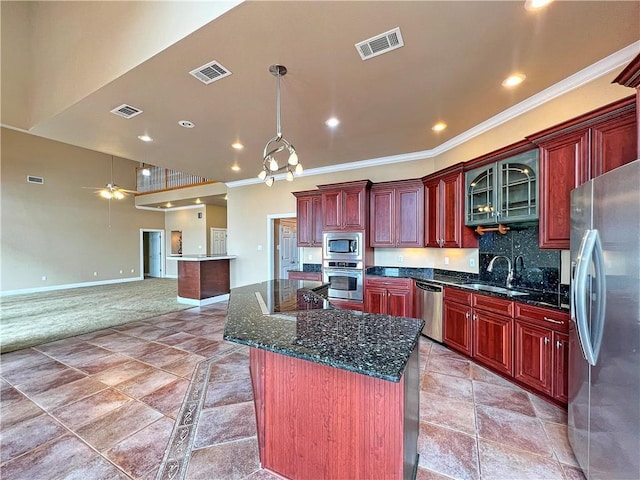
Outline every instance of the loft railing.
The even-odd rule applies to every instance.
[[[155,166],[147,165],[147,166],[136,168],[136,174],[137,184],[136,189],[138,193],[147,193],[156,192],[178,188],[186,187],[209,183],[212,183],[212,181],[203,177],[189,174],[173,170]],[[149,175],[144,175],[143,172],[144,169],[149,170]]]

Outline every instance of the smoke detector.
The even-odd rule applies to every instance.
[[[355,46],[363,61],[391,51],[404,46],[403,39],[399,27],[393,29],[358,43]]]

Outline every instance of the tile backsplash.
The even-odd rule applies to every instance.
[[[560,286],[560,278],[561,256],[559,250],[541,250],[538,245],[538,225],[524,226],[513,225],[505,235],[497,232],[488,232],[479,238],[479,270],[480,280],[496,285],[505,286],[508,273],[508,262],[503,259],[497,259],[492,272],[488,272],[487,268],[492,258],[498,255],[506,256],[510,260],[514,270],[514,277],[513,286],[547,292],[558,293]]]

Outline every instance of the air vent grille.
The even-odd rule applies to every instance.
[[[189,74],[193,76],[205,84],[209,84],[213,82],[221,79],[232,74],[229,70],[216,61],[213,61],[208,63],[189,72]]]
[[[142,110],[127,104],[123,104],[111,110],[110,112],[122,117],[128,119],[132,118],[142,113]]]
[[[30,183],[39,184],[43,184],[44,182],[44,178],[42,177],[30,175],[27,175],[27,182]]]
[[[363,60],[365,60],[391,51],[404,46],[403,39],[399,27],[396,28],[384,33],[368,39],[355,45],[356,49]]]

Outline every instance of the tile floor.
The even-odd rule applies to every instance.
[[[77,479],[87,480],[110,479],[276,479],[259,466],[248,362],[248,348],[222,341],[226,303],[169,314],[2,355],[0,359],[0,478],[16,480]],[[440,345],[423,338],[420,345],[421,378],[418,480],[448,479],[583,479],[566,438],[566,414],[560,409],[524,391]]]

